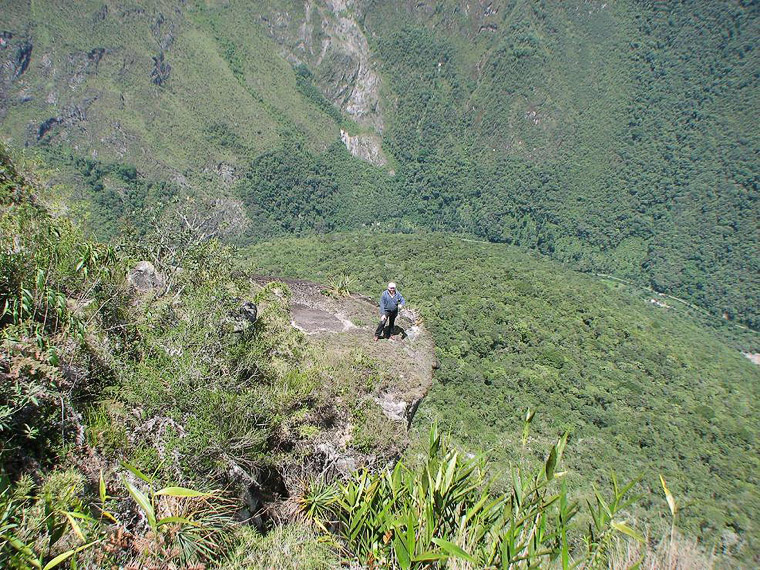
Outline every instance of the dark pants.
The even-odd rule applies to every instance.
[[[381,320],[375,332],[375,336],[378,337],[384,336],[386,338],[390,338],[393,331],[395,320],[398,314],[398,309],[392,311],[385,311],[384,314],[386,317],[385,321]]]

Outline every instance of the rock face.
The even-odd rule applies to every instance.
[[[345,130],[341,129],[340,135],[342,140],[346,147],[352,155],[376,166],[386,166],[387,160],[382,151],[380,137],[376,135],[367,135],[365,134],[354,136],[349,135]]]
[[[293,326],[301,330],[327,367],[333,366],[339,369],[348,361],[356,363],[358,375],[369,373],[374,379],[360,399],[363,405],[373,408],[378,418],[377,427],[390,439],[388,447],[400,453],[406,445],[407,433],[418,406],[432,385],[433,372],[436,362],[432,337],[419,322],[413,310],[402,310],[397,320],[393,339],[374,342],[374,331],[379,319],[377,301],[361,295],[336,296],[326,295],[323,287],[310,281],[284,280],[290,289],[289,304]],[[372,456],[367,456],[353,447],[354,419],[350,416],[332,418],[329,426],[321,430],[319,443],[312,452],[320,456],[319,469],[328,469],[337,474],[346,474],[358,466],[370,464],[384,464],[388,459],[382,450],[374,450]],[[259,284],[265,284],[271,279],[257,278]]]
[[[380,101],[381,80],[374,63],[366,36],[360,24],[362,17],[363,4],[354,0],[305,0],[303,20],[293,18],[289,12],[275,12],[269,17],[262,17],[268,24],[268,31],[278,43],[284,47],[288,59],[294,63],[305,63],[313,72],[314,80],[326,98],[360,125],[372,130],[375,134],[365,134],[354,137],[342,132],[341,137],[348,150],[356,157],[379,166],[388,163],[381,150],[381,136],[385,127]]]
[[[131,287],[135,289],[138,293],[146,293],[163,289],[165,286],[165,279],[155,268],[152,263],[145,261],[141,261],[128,273],[127,280]]]
[[[337,104],[359,124],[372,127],[380,134],[383,129],[383,121],[379,105],[380,80],[371,63],[368,41],[354,16],[355,3],[351,0],[326,0],[324,8],[320,12],[322,19],[322,30],[325,36],[322,42],[318,66],[327,64],[326,72],[321,72],[322,77],[331,80],[326,85],[328,97]]]
[[[171,66],[165,59],[164,52],[162,51],[157,55],[152,58],[154,65],[150,75],[152,84],[153,83],[160,86],[165,84],[168,80],[171,73]]]
[[[30,41],[27,41],[18,47],[13,61],[14,71],[14,77],[19,78],[27,69],[30,63],[33,46]]]

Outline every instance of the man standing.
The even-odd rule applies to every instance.
[[[393,282],[389,282],[386,290],[382,293],[379,304],[381,319],[375,332],[374,340],[376,341],[382,336],[387,339],[391,337],[393,332],[394,323],[399,311],[399,306],[405,306],[405,301],[401,293],[396,291],[396,284]]]

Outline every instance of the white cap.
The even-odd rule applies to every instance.
[[[387,288],[389,289],[393,288],[394,289],[396,288],[396,284],[393,282],[389,282]]]

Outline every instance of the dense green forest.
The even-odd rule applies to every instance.
[[[342,272],[355,277],[359,292],[375,295],[390,278],[398,282],[405,297],[420,311],[435,337],[440,365],[433,388],[421,407],[422,426],[433,419],[449,430],[465,451],[491,451],[496,471],[508,479],[510,464],[539,460],[545,444],[569,430],[572,453],[568,483],[577,489],[606,483],[612,469],[625,481],[643,475],[639,489],[644,495],[636,515],[656,525],[665,501],[658,496],[659,474],[663,474],[684,505],[679,523],[716,548],[746,556],[757,551],[757,490],[756,421],[760,370],[738,351],[757,351],[758,335],[717,321],[717,330],[698,324],[682,309],[651,304],[652,295],[619,283],[583,276],[542,258],[526,256],[514,247],[482,243],[444,234],[408,235],[352,233],[315,239],[277,240],[246,250],[253,267],[276,275],[308,277],[322,282]],[[523,450],[519,427],[527,409],[535,412],[536,447]]]
[[[758,215],[757,63],[758,9],[756,3],[730,2],[531,2],[507,0],[474,6],[453,0],[437,3],[371,2],[345,7],[285,1],[174,4],[156,1],[139,8],[88,1],[69,7],[12,1],[2,11],[4,69],[0,89],[2,132],[16,147],[28,146],[58,168],[58,191],[100,237],[112,237],[145,204],[166,205],[160,190],[242,202],[249,223],[236,239],[240,244],[289,233],[322,233],[379,224],[389,231],[451,230],[540,251],[584,271],[611,273],[686,298],[716,314],[757,327],[758,268],[756,219]],[[375,134],[390,162],[378,168],[350,156],[339,139],[340,127],[352,135]],[[103,185],[98,173],[136,169],[140,181]],[[350,108],[359,96],[379,100],[361,116]],[[361,72],[371,68],[377,86],[363,92]],[[340,20],[354,31],[340,33]]]

